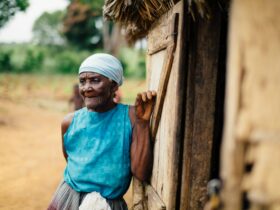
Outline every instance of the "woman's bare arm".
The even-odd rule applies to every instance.
[[[152,171],[153,157],[153,146],[152,142],[150,138],[150,119],[153,109],[155,101],[156,96],[156,92],[152,91],[148,91],[143,93],[138,94],[135,102],[135,106],[130,106],[130,117],[132,124],[133,128],[131,150],[131,170],[133,174],[137,178],[142,181],[147,181],[150,176]]]
[[[61,124],[61,128],[62,142],[62,148],[64,157],[67,162],[67,158],[68,156],[65,149],[64,144],[64,135],[66,132],[68,128],[71,123],[74,116],[74,113],[69,113],[71,114],[67,114],[63,120]]]

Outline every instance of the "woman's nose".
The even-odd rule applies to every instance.
[[[90,83],[88,82],[86,82],[84,86],[84,91],[88,91],[93,90],[93,89]]]

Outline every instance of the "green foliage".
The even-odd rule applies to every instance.
[[[68,7],[67,10],[66,16],[64,20],[63,27],[63,32],[68,41],[73,45],[78,47],[81,49],[94,49],[102,47],[102,33],[101,28],[98,28],[96,23],[102,20],[102,16],[95,16],[93,11],[89,5],[76,1],[72,1]]]
[[[0,72],[7,72],[11,70],[12,69],[11,60],[11,56],[12,52],[10,51],[0,51]]]
[[[20,44],[19,46],[13,45],[4,45],[0,46],[2,50],[0,52],[0,72],[13,72],[17,73],[28,72],[35,72],[42,67],[44,60],[44,55],[43,51],[39,48],[35,47],[26,47],[22,48]]]
[[[68,51],[66,51],[56,56],[55,60],[56,66],[55,64],[55,69],[60,73],[77,73],[80,65],[83,59],[84,58],[80,58],[80,56],[77,56],[77,53],[75,53]]]
[[[25,11],[29,5],[29,1],[27,0],[16,0],[16,4],[20,11]],[[9,1],[12,2],[11,0]]]
[[[81,2],[85,4],[90,5],[90,7],[92,11],[94,16],[102,16],[102,8],[104,4],[104,0],[80,0]]]
[[[97,52],[104,52],[100,49],[94,51],[80,50],[75,49],[77,48],[63,47],[57,47],[43,46],[23,44],[0,44],[1,51],[0,52],[0,72],[21,73],[58,74],[77,74],[79,66],[84,59],[90,55]],[[123,48],[120,52],[120,56],[118,56],[122,63],[124,68],[124,74],[126,78],[145,79],[145,53],[141,50],[132,49],[128,48]]]
[[[21,44],[0,44],[1,51],[0,52],[0,72],[23,73],[35,73],[54,74],[61,73],[65,74],[77,73],[79,66],[84,59],[94,52],[90,52],[85,50],[79,51],[74,48],[42,46],[35,45]]]
[[[65,42],[65,40],[61,33],[62,29],[62,23],[65,12],[63,11],[55,11],[57,12],[50,13],[46,12],[41,15],[35,22],[32,29],[33,33],[33,42],[34,42],[41,45],[54,45],[52,46],[59,45],[63,45]]]
[[[104,4],[104,0],[79,0],[80,3],[85,4],[89,6],[90,6],[90,7],[92,11],[94,16],[102,16],[103,9],[102,8]],[[69,0],[70,3],[72,3],[78,0]]]
[[[24,61],[21,67],[19,68],[20,72],[34,72],[38,70],[36,69],[40,69],[43,63],[44,58],[44,54],[40,51],[36,49],[27,49],[27,52],[26,52]]]
[[[29,5],[29,1],[27,0],[1,0],[0,3],[0,28],[4,26],[4,25],[11,17],[15,15],[16,12],[21,11],[25,11]]]
[[[126,77],[133,78],[144,79],[146,75],[146,70],[145,65],[146,67],[145,58],[145,52],[144,52],[141,50],[127,48],[123,48],[120,53],[120,59],[123,65],[124,69],[124,76]]]

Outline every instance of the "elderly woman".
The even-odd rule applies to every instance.
[[[123,81],[123,70],[121,64],[118,59],[108,54],[99,53],[88,57],[81,65],[79,71],[79,91],[85,103],[85,108],[79,110],[66,116],[61,125],[63,145],[63,153],[67,163],[64,173],[64,178],[58,188],[48,209],[53,210],[98,209],[113,209],[111,210],[127,209],[123,196],[126,192],[129,186],[132,175],[145,182],[149,178],[152,167],[152,145],[149,134],[149,123],[156,95],[155,91],[149,91],[137,94],[135,106],[131,106],[122,104],[116,104],[113,99],[116,91]]]

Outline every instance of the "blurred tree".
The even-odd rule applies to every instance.
[[[4,26],[4,25],[16,12],[21,11],[25,11],[29,5],[29,1],[27,0],[1,0],[0,3],[0,28]]]
[[[121,27],[119,23],[113,23],[110,21],[103,21],[103,31],[104,49],[105,51],[110,53],[114,55],[118,55],[119,53],[120,48],[126,46],[126,42],[124,38],[121,33]]]
[[[90,5],[77,0],[73,0],[68,7],[67,10],[66,16],[64,20],[63,27],[63,32],[69,42],[81,48],[102,48],[102,32],[100,26],[102,27],[102,17],[100,14],[99,10],[93,10]]]
[[[57,12],[50,13],[46,12],[41,15],[35,22],[32,29],[33,33],[33,41],[38,44],[42,45],[59,46],[65,44],[65,38],[61,35],[62,29],[62,23],[65,12],[63,11],[55,11]]]
[[[118,55],[119,54],[119,50],[121,46],[126,44],[124,37],[124,36],[121,35],[121,27],[118,23],[114,23],[111,21],[106,21],[102,18],[101,18],[102,30],[102,35],[103,45],[104,51],[105,51],[114,55]],[[95,16],[99,16],[102,17],[103,11],[104,0],[79,0],[83,3],[89,5]]]
[[[93,16],[102,16],[103,10],[102,8],[104,4],[104,0],[80,0],[81,3],[89,5],[93,13]],[[73,0],[72,1],[73,3]]]
[[[107,52],[116,55],[119,53],[119,47],[125,43],[123,36],[121,36],[121,28],[119,24],[115,24],[112,22],[104,21],[102,17],[104,0],[70,0],[70,4],[67,10],[67,14],[64,23],[64,33],[68,40],[75,45],[79,46],[82,48],[103,48]]]

